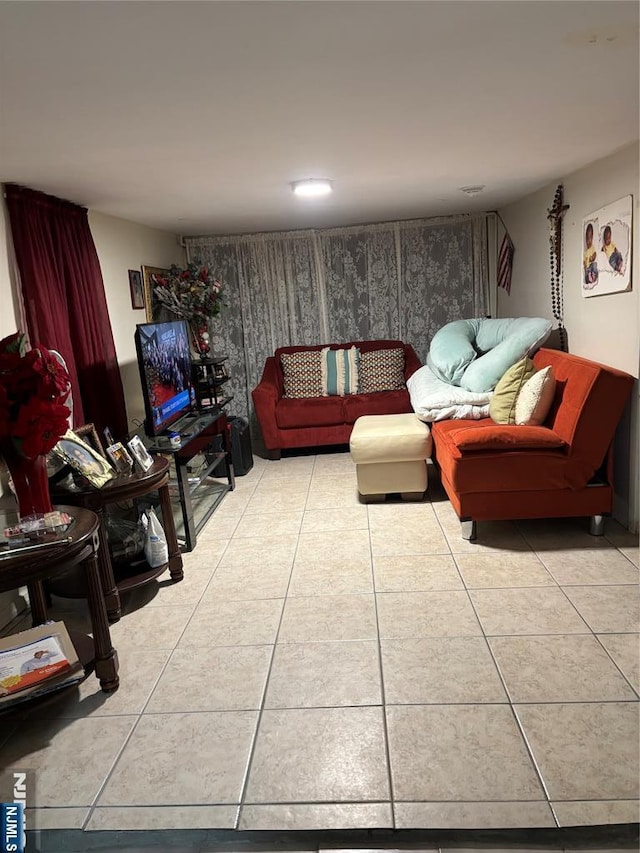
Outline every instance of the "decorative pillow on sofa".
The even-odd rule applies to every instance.
[[[543,424],[548,414],[554,399],[556,382],[552,372],[551,366],[547,366],[535,373],[523,386],[516,400],[515,415],[515,424],[526,426],[538,426]]]
[[[321,365],[322,383],[322,396],[341,396],[358,393],[359,387],[359,368],[360,352],[357,347],[353,346],[348,349],[332,349],[328,347],[323,348]]]
[[[507,370],[497,384],[489,404],[489,414],[493,421],[500,424],[515,424],[516,400],[523,386],[536,372],[535,366],[529,358],[524,357]]]
[[[291,353],[280,353],[283,378],[283,398],[323,397],[322,374],[322,350],[307,350]]]
[[[404,389],[406,385],[404,375],[405,358],[403,349],[399,348],[373,350],[366,352],[361,352],[359,368],[359,393],[363,394]]]

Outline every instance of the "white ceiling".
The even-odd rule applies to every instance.
[[[638,139],[638,2],[528,2],[455,2],[367,2],[111,2],[1,2],[0,7],[0,180],[16,182],[66,198],[105,213],[183,234],[221,233],[333,225],[496,208]],[[329,199],[306,201],[293,196],[288,182],[305,177],[330,177],[336,190]],[[459,191],[460,186],[486,184],[485,193],[470,199]]]

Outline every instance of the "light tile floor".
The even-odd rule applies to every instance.
[[[610,521],[604,538],[590,537],[585,520],[480,523],[477,543],[462,541],[458,521],[432,469],[428,498],[418,505],[395,502],[365,506],[358,502],[354,466],[345,452],[256,461],[253,469],[225,499],[185,559],[185,580],[176,586],[164,579],[132,594],[111,633],[121,661],[121,687],[112,697],[100,693],[93,675],[80,686],[0,720],[0,762],[5,768],[36,771],[29,821],[33,827],[95,830],[232,829],[250,830],[543,828],[633,823],[638,820],[638,540]],[[86,628],[84,604],[55,598],[55,617]]]

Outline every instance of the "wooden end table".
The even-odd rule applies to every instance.
[[[169,568],[171,578],[175,583],[183,579],[183,562],[176,535],[168,484],[169,480],[169,463],[164,457],[155,457],[153,466],[147,472],[135,471],[130,474],[120,474],[99,489],[90,487],[68,490],[52,488],[51,493],[55,500],[89,509],[96,513],[100,521],[99,528],[100,547],[98,553],[98,565],[109,622],[119,621],[121,614],[120,593],[147,584]],[[163,525],[168,548],[168,562],[156,568],[147,567],[143,571],[126,577],[116,582],[108,545],[104,514],[104,509],[108,504],[127,501],[156,490],[159,494]],[[63,580],[48,583],[48,590],[63,597],[84,597],[84,589],[72,580],[71,584]]]
[[[114,692],[119,685],[117,652],[112,645],[98,562],[100,545],[98,516],[90,510],[69,506],[56,506],[55,508],[72,516],[74,520],[68,529],[49,539],[51,544],[33,551],[10,553],[0,559],[0,592],[9,591],[27,584],[34,626],[48,622],[47,605],[42,581],[51,580],[75,567],[80,567],[86,580],[87,596],[93,634],[93,649],[96,675],[104,692]],[[17,523],[17,513],[1,511],[0,518],[3,528]],[[64,544],[55,544],[55,539],[71,539]]]

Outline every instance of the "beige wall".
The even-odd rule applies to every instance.
[[[565,203],[571,205],[565,216],[563,239],[564,318],[570,352],[625,370],[637,378],[639,374],[640,343],[640,250],[639,144],[635,143],[568,176],[560,176],[556,182],[500,211],[515,245],[514,267],[511,294],[498,290],[498,316],[540,316],[553,319],[551,306],[547,209],[551,207],[557,183],[563,183]],[[582,220],[601,207],[629,194],[633,194],[633,248],[632,291],[589,298],[582,297]],[[621,425],[616,444],[616,517],[625,525],[628,519],[632,528],[638,530],[639,500],[638,463],[639,417],[638,382],[634,397]]]
[[[131,308],[128,269],[140,270],[141,265],[167,268],[173,263],[180,265],[185,262],[185,253],[179,244],[176,235],[113,217],[90,211],[89,222],[100,262],[105,288],[109,312],[124,389],[130,428],[144,417],[144,407],[141,393],[134,338],[136,324],[145,322],[145,311]]]

